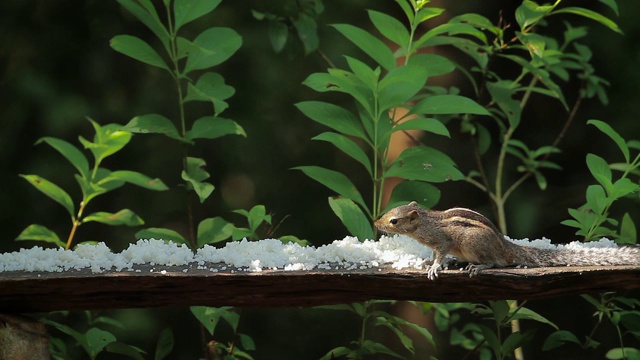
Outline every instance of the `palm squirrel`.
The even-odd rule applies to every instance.
[[[433,211],[421,209],[415,201],[407,205],[400,206],[392,209],[375,222],[375,226],[381,231],[390,234],[404,234],[431,248],[434,252],[434,260],[428,271],[428,278],[432,280],[438,276],[438,270],[443,267],[446,255],[450,254],[469,264],[466,268],[471,276],[478,274],[481,270],[494,267],[522,266],[527,267],[559,266],[640,265],[640,248],[631,246],[614,248],[552,249],[542,249],[518,245],[506,240],[493,223],[481,214],[465,208],[454,208],[444,211]]]

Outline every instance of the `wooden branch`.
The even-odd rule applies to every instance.
[[[498,299],[532,299],[609,291],[640,289],[640,267],[628,266],[588,267],[566,267],[523,269],[493,269],[484,271],[471,279],[466,272],[458,270],[441,271],[439,278],[434,281],[428,280],[424,271],[377,268],[362,270],[324,270],[302,271],[266,270],[259,272],[245,272],[227,268],[222,264],[209,264],[208,268],[215,267],[218,272],[197,269],[193,266],[169,267],[143,265],[136,268],[141,271],[108,272],[93,274],[88,270],[57,273],[0,272],[0,312],[42,312],[60,310],[101,309],[197,305],[255,307],[306,307],[329,304],[358,302],[370,299],[388,299],[439,302],[471,302]]]

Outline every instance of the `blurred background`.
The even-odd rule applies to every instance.
[[[102,124],[112,123],[125,124],[136,115],[159,113],[171,118],[177,115],[175,86],[171,78],[160,69],[145,65],[112,50],[108,41],[118,33],[139,36],[155,46],[159,45],[149,31],[115,1],[89,0],[5,0],[0,3],[0,157],[0,227],[4,236],[0,251],[12,251],[37,244],[12,240],[32,222],[45,225],[65,238],[70,226],[67,212],[23,180],[17,174],[37,174],[53,181],[76,198],[81,194],[73,177],[74,169],[51,147],[33,144],[43,136],[59,137],[79,146],[78,136],[93,137],[87,115]],[[342,238],[348,233],[328,207],[327,198],[332,192],[291,167],[302,165],[318,165],[350,174],[356,183],[360,174],[352,161],[327,144],[309,140],[326,129],[301,114],[293,105],[300,101],[329,99],[348,104],[346,97],[316,93],[300,84],[310,73],[325,71],[329,65],[316,53],[305,55],[303,46],[292,33],[282,53],[274,53],[267,35],[268,22],[255,20],[251,10],[293,17],[296,0],[260,1],[225,1],[212,13],[185,27],[188,38],[213,25],[233,28],[244,38],[242,48],[229,60],[215,68],[236,91],[222,116],[236,120],[246,130],[248,137],[231,136],[197,143],[190,153],[206,160],[216,189],[213,196],[197,209],[197,218],[220,216],[240,223],[230,210],[264,204],[277,223],[286,217],[275,235],[295,235],[317,246]],[[578,240],[573,229],[559,224],[568,217],[567,208],[583,205],[585,188],[594,181],[583,162],[587,153],[593,152],[612,162],[623,159],[607,137],[585,123],[589,118],[609,122],[625,139],[640,139],[640,21],[640,2],[619,0],[619,17],[597,2],[566,1],[601,11],[618,23],[625,35],[617,34],[592,21],[569,15],[572,26],[589,25],[589,36],[579,41],[593,49],[596,74],[612,82],[608,92],[610,104],[605,107],[596,100],[585,101],[562,145],[562,153],[551,158],[563,167],[564,171],[547,171],[549,189],[542,191],[530,180],[508,202],[509,235],[513,238],[550,238],[555,242]],[[136,135],[129,145],[102,165],[110,169],[131,169],[163,180],[172,190],[158,193],[127,185],[94,201],[88,211],[114,211],[129,207],[146,221],[146,226],[165,227],[183,231],[186,222],[184,192],[180,187],[181,145],[160,136]],[[358,324],[350,318],[328,318],[323,310],[303,311],[291,309],[248,310],[240,330],[253,336],[261,354],[281,354],[280,359],[317,358],[333,347],[354,339]],[[325,10],[317,19],[321,51],[341,68],[345,54],[369,60],[327,24],[348,23],[373,31],[365,9],[375,9],[405,20],[395,2],[379,0],[324,1]],[[195,321],[184,309],[114,311],[111,315],[127,322],[132,344],[153,343],[161,327],[185,323],[187,330],[180,334],[177,347],[195,340],[194,352],[179,358],[197,357],[199,336]],[[568,115],[559,103],[534,94],[516,136],[534,148],[551,143]],[[440,22],[461,13],[477,12],[497,22],[501,10],[506,21],[514,23],[513,12],[519,3],[504,0],[476,1],[451,0],[432,3],[447,9]],[[491,208],[485,195],[466,182],[439,184],[442,194],[438,209],[460,206],[476,209],[491,217]],[[464,174],[475,166],[467,139],[453,123],[451,140],[425,136],[424,141],[453,157]],[[78,239],[104,241],[115,251],[125,248],[139,229],[88,224],[79,228]],[[614,213],[629,212],[638,220],[640,213],[637,200],[624,199]],[[441,79],[469,94],[469,85],[459,73]],[[187,104],[194,118],[211,112],[209,104]],[[570,105],[576,97],[578,82],[561,84]],[[451,49],[443,54],[465,65],[469,60]],[[561,33],[564,29],[560,18],[547,29]],[[554,308],[563,302],[553,300],[543,307]],[[514,78],[507,71],[502,78]],[[330,330],[340,325],[341,332]]]

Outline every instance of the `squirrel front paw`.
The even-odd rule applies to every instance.
[[[440,267],[441,266],[437,266],[431,265],[428,270],[427,275],[429,280],[436,280],[434,279],[438,277],[438,271]]]
[[[441,268],[442,267],[441,264],[437,263],[435,263],[430,266],[428,271],[427,274],[429,280],[435,280],[438,276],[438,272]]]

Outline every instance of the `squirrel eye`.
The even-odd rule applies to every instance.
[[[391,220],[390,218],[390,223],[394,225],[398,223],[398,222],[397,218],[392,218]]]

